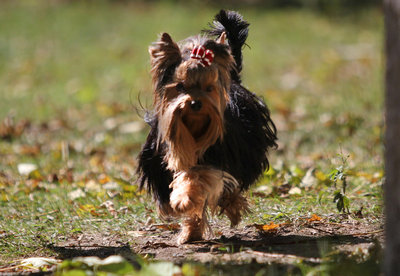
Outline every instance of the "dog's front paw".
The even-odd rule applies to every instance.
[[[203,240],[203,234],[205,233],[206,223],[207,225],[206,218],[197,216],[198,215],[194,215],[191,217],[186,217],[182,222],[181,227],[181,231],[178,236],[177,241],[178,245],[195,241]]]
[[[198,232],[190,232],[187,230],[183,230],[178,236],[177,240],[177,244],[180,245],[187,243],[193,242],[195,241],[199,241],[203,240],[203,238],[202,233]]]

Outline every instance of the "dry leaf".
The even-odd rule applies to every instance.
[[[126,233],[130,236],[135,237],[141,237],[145,236],[147,232],[145,231],[129,231]]]
[[[68,193],[68,195],[67,195],[69,199],[73,201],[74,200],[79,198],[86,197],[86,193],[80,188],[77,189]]]
[[[28,163],[21,163],[17,165],[17,167],[19,174],[24,175],[29,175],[29,174],[37,169],[37,165]]]
[[[126,206],[122,206],[122,208],[121,206],[117,212],[119,213],[126,214],[127,214],[129,210],[130,209]]]
[[[264,185],[257,187],[253,193],[253,195],[257,195],[257,192],[258,194],[259,192],[260,196],[265,196],[269,195],[273,192],[273,188],[269,185]]]
[[[317,180],[314,176],[313,174],[315,170],[315,168],[311,168],[309,169],[308,169],[300,184],[300,186],[305,188],[309,188],[316,185],[317,184]]]
[[[301,195],[301,189],[297,187],[292,187],[288,192],[288,194],[293,195]]]
[[[29,258],[21,260],[21,265],[24,266],[37,269],[48,268],[55,265],[62,261],[55,259],[51,258],[37,257],[31,257],[33,258]]]
[[[112,215],[115,217],[119,216],[118,215],[118,212],[116,211],[114,207],[114,203],[111,201],[109,200],[105,202],[100,205],[100,207],[105,207],[110,213]]]
[[[180,225],[176,223],[172,223],[170,224],[154,224],[153,226],[159,229],[167,230],[171,231],[174,230],[178,230],[180,229]]]
[[[84,205],[80,205],[78,210],[77,211],[78,215],[81,216],[85,213],[89,213],[94,216],[100,216],[100,214],[96,211],[96,207],[94,205],[90,204],[86,204]]]
[[[26,128],[30,125],[30,122],[26,120],[22,120],[16,123],[15,122],[13,116],[7,116],[0,124],[0,139],[9,140],[13,139],[12,138],[21,136],[25,129]]]
[[[322,219],[322,218],[315,214],[313,214],[311,218],[307,219],[308,222],[319,221],[323,220]]]
[[[111,181],[111,179],[108,175],[104,174],[101,174],[98,178],[100,184],[102,184],[102,185],[107,183]]]
[[[26,155],[35,156],[39,154],[41,150],[39,146],[37,145],[32,145],[34,146],[28,145],[21,145],[18,149],[18,153],[24,155]]]
[[[273,222],[269,223],[271,224],[266,224],[264,225],[260,224],[256,224],[254,225],[256,229],[261,230],[265,232],[272,232],[277,230],[277,228],[278,228],[283,224],[276,224]]]
[[[103,185],[103,189],[108,190],[121,190],[121,186],[116,182],[113,181],[109,182],[108,182]]]

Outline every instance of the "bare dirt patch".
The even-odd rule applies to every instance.
[[[365,254],[377,244],[383,244],[383,231],[380,225],[370,225],[352,220],[347,220],[340,223],[324,222],[318,221],[298,223],[282,224],[270,231],[259,230],[260,226],[252,225],[234,229],[216,224],[211,225],[216,237],[203,241],[178,246],[175,239],[179,231],[177,224],[157,224],[144,227],[137,231],[132,231],[123,236],[94,234],[82,234],[69,237],[55,245],[49,247],[62,259],[80,256],[97,256],[102,258],[117,254],[134,261],[136,254],[155,260],[169,261],[179,264],[189,261],[218,264],[222,263],[239,264],[257,263],[262,264],[270,263],[285,264],[292,264],[300,261],[311,264],[321,263],[324,256],[327,252],[338,251],[351,254]]]

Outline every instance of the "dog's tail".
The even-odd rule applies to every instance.
[[[242,49],[248,36],[248,29],[249,23],[244,20],[242,16],[238,13],[233,11],[229,11],[221,10],[215,17],[213,22],[214,23],[210,24],[211,29],[205,31],[208,35],[220,36],[225,31],[231,51],[236,63],[236,69],[238,75],[241,72],[242,68]]]

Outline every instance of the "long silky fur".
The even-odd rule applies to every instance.
[[[138,178],[137,182],[140,190],[145,188],[149,194],[152,194],[154,200],[157,204],[157,208],[161,211],[161,215],[166,217],[171,214],[162,210],[168,210],[169,202],[169,196],[171,192],[169,186],[173,179],[173,173],[167,169],[167,165],[164,160],[167,148],[165,144],[159,144],[158,133],[158,119],[150,114],[147,114],[146,122],[150,125],[151,129],[144,145],[138,157],[138,165],[137,172]]]
[[[227,172],[237,180],[239,190],[245,190],[258,179],[269,166],[267,155],[270,148],[277,147],[276,141],[277,139],[275,126],[270,117],[270,112],[263,100],[242,86],[240,80],[240,72],[242,68],[242,49],[248,34],[248,24],[238,13],[222,10],[215,18],[214,25],[211,30],[205,31],[212,36],[226,32],[231,52],[237,65],[231,72],[231,81],[229,95],[230,99],[224,113],[224,136],[206,151],[198,165],[205,166],[210,166],[216,169]],[[169,187],[173,179],[173,172],[168,169],[165,160],[168,149],[167,145],[159,141],[158,124],[158,116],[150,116],[148,120],[151,129],[146,141],[138,158],[138,167],[137,171],[139,188],[147,190],[157,202],[162,215],[169,215],[171,209],[169,205],[171,189]],[[171,72],[175,71],[174,64],[180,60],[177,56],[172,62],[168,62],[168,66],[161,66],[162,72],[157,72],[153,81],[158,91],[170,81]],[[248,212],[248,206],[243,202],[243,212]],[[221,198],[221,211],[225,207]],[[160,64],[153,64],[154,69]],[[164,46],[157,43],[156,47]],[[163,37],[168,41],[170,37]]]
[[[277,139],[275,126],[270,118],[270,113],[264,102],[258,97],[237,83],[234,83],[231,87],[230,96],[231,100],[225,112],[225,121],[224,119],[225,132],[224,139],[208,149],[204,156],[203,160],[204,164],[212,165],[225,171],[235,177],[241,186],[242,190],[246,189],[258,179],[269,166],[267,155],[269,147],[277,147],[276,140]]]

